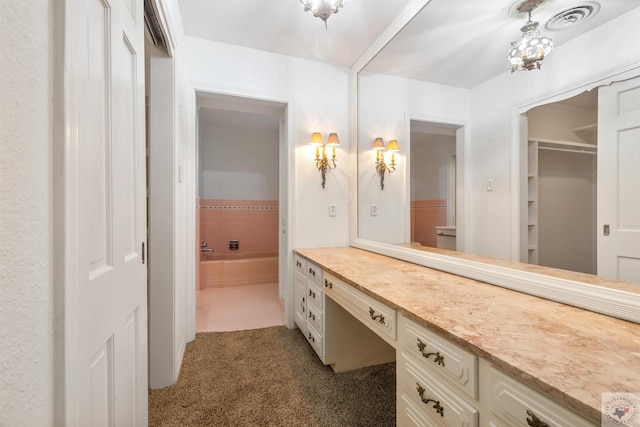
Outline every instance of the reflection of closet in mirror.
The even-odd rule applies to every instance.
[[[528,263],[594,274],[597,266],[596,227],[597,193],[597,140],[597,91],[593,90],[563,101],[534,108],[527,112],[528,126],[528,169],[527,173],[528,189],[527,211],[528,243]]]
[[[425,246],[456,250],[456,126],[415,120],[410,120],[410,147],[411,151],[410,162],[410,219],[411,241]]]

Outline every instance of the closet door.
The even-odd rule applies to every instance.
[[[640,283],[640,167],[640,90],[640,77],[599,88],[598,128],[598,275]]]

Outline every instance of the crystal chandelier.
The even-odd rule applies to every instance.
[[[310,13],[316,17],[318,17],[323,20],[325,24],[325,29],[327,26],[327,20],[331,15],[339,12],[345,4],[346,0],[300,0],[301,3],[305,11]]]
[[[540,33],[538,29],[539,23],[531,21],[531,12],[536,5],[535,1],[533,6],[522,10],[522,7],[532,3],[525,2],[517,11],[524,12],[528,12],[528,21],[521,29],[522,33],[522,37],[518,40],[511,43],[511,47],[508,56],[508,66],[512,72],[526,70],[540,69],[544,58],[553,50],[553,43],[551,39],[547,37],[541,37]]]

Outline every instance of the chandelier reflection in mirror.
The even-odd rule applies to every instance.
[[[323,20],[325,24],[325,28],[327,28],[327,20],[331,15],[339,12],[342,8],[346,2],[346,0],[300,0],[305,12],[311,13],[313,15]]]
[[[545,0],[528,0],[520,4],[516,10],[521,13],[528,13],[528,22],[521,28],[522,36],[519,40],[512,42],[508,57],[508,66],[512,72],[526,70],[540,69],[544,58],[553,50],[553,43],[551,39],[547,37],[542,37],[538,29],[539,23],[531,20],[531,11],[541,4]]]

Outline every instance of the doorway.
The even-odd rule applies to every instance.
[[[197,111],[197,189],[196,238],[198,245],[196,256],[196,331],[200,332],[251,329],[285,324],[285,312],[279,284],[280,241],[281,146],[286,105],[269,101],[198,92],[196,97]]]
[[[456,225],[457,171],[456,161],[457,133],[459,126],[411,119],[410,124],[410,234],[412,244],[430,247],[438,247],[443,249],[456,250],[456,241],[457,229]]]
[[[591,90],[567,99],[533,108],[526,113],[528,122],[527,175],[527,263],[596,275],[597,259],[596,214],[597,208],[597,115],[598,101],[597,90]]]

